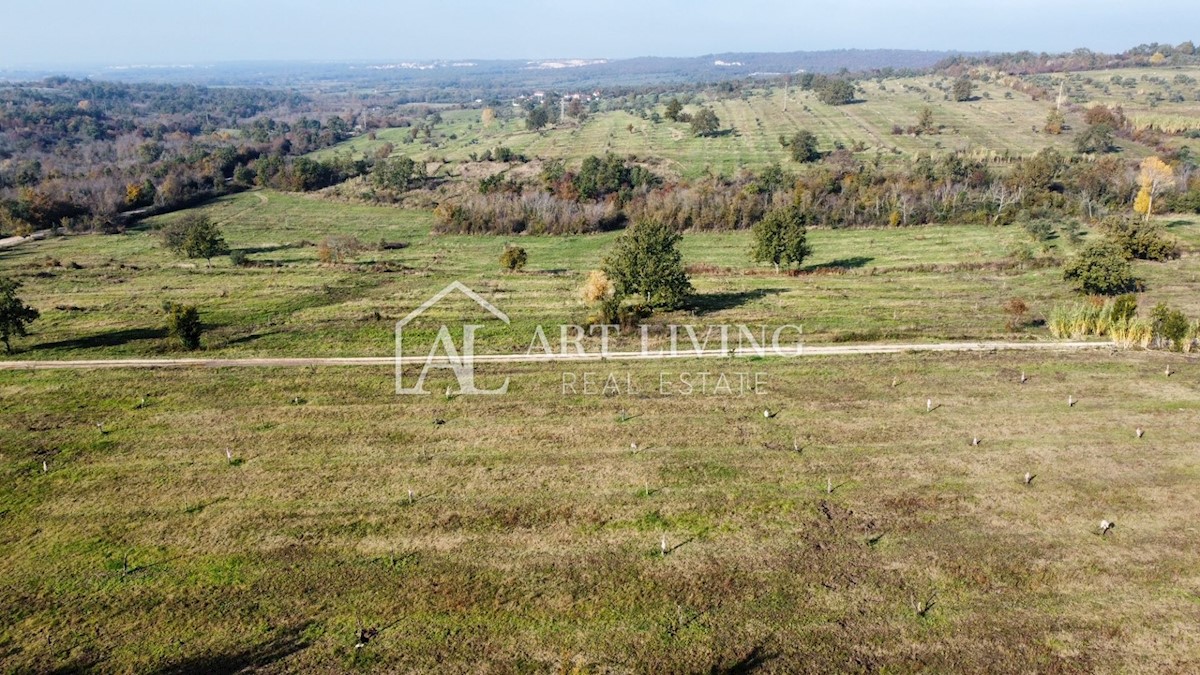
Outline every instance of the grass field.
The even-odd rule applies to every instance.
[[[652,121],[620,110],[593,114],[584,123],[568,122],[541,132],[526,131],[522,117],[502,118],[485,129],[478,110],[446,111],[431,144],[410,141],[408,128],[378,130],[374,141],[363,135],[313,154],[317,157],[371,154],[385,143],[392,143],[398,153],[431,160],[467,161],[469,155],[502,145],[533,158],[563,158],[575,163],[590,155],[607,152],[655,159],[672,173],[693,178],[710,172],[731,175],[741,168],[757,168],[773,162],[788,164],[787,154],[777,139],[803,128],[816,133],[827,152],[838,142],[848,147],[862,143],[864,156],[904,157],[960,151],[983,158],[1032,155],[1046,146],[1069,152],[1074,134],[1085,128],[1081,115],[1067,115],[1073,131],[1057,136],[1040,133],[1055,98],[1037,101],[1001,81],[977,82],[974,101],[956,103],[945,99],[946,80],[939,76],[862,81],[863,101],[848,106],[828,106],[816,100],[812,93],[779,87],[756,89],[740,97],[707,100],[729,133],[715,138],[693,138],[686,124]],[[1070,101],[1086,104],[1098,102],[1123,105],[1137,124],[1153,120],[1196,120],[1197,104],[1192,86],[1157,84],[1180,74],[1196,78],[1200,69],[1133,69],[1069,75]],[[892,126],[911,127],[923,107],[931,107],[942,133],[922,136],[892,135]],[[1120,152],[1134,160],[1151,153],[1145,146],[1119,140]],[[1112,75],[1144,79],[1139,88],[1105,86]],[[1062,75],[1029,78],[1043,87],[1057,88]],[[1186,90],[1186,101],[1174,102],[1168,96]],[[1195,145],[1196,141],[1180,139],[1178,143]]]
[[[1065,356],[1012,354],[736,361],[723,368],[766,373],[762,394],[681,397],[657,392],[659,372],[719,368],[710,362],[614,365],[643,388],[613,396],[563,395],[558,368],[505,367],[514,387],[504,397],[396,397],[388,369],[209,370],[0,373],[0,607],[0,662],[7,671],[216,672],[252,667],[269,672],[484,672],[748,672],[913,671],[1188,672],[1200,667],[1198,487],[1200,368],[1174,359],[1175,376],[1163,377],[1164,355],[1095,353]],[[354,649],[359,628],[382,629],[367,645]],[[1118,523],[1106,537],[1096,533],[1101,518]]]
[[[165,300],[199,305],[205,323],[204,354],[215,356],[386,355],[394,348],[393,324],[451,281],[459,279],[513,316],[512,330],[486,337],[492,351],[524,351],[536,325],[585,320],[588,311],[577,295],[588,270],[596,268],[615,235],[518,238],[530,253],[529,267],[521,274],[501,274],[497,260],[506,240],[498,237],[429,235],[429,212],[342,204],[309,197],[263,191],[225,197],[204,208],[219,223],[231,247],[249,250],[253,267],[234,268],[228,260],[183,261],[164,250],[149,225],[122,235],[57,238],[0,251],[0,271],[23,281],[22,297],[43,312],[30,337],[18,339],[18,359],[142,356],[170,353],[161,306]],[[744,232],[685,235],[683,250],[699,295],[689,308],[655,320],[701,324],[779,322],[802,323],[809,341],[912,340],[1046,336],[1044,329],[1034,327],[1008,332],[1002,305],[1014,296],[1025,299],[1035,320],[1057,304],[1074,301],[1056,266],[1014,265],[1009,252],[1032,242],[1020,227],[942,226],[887,230],[814,230],[809,237],[816,251],[803,276],[776,275],[748,263],[749,235]],[[1193,316],[1200,315],[1196,256],[1166,263],[1137,265],[1149,289],[1141,298],[1144,307],[1165,299]],[[382,240],[408,242],[407,249],[366,251],[352,264],[322,265],[312,244],[331,234],[353,235],[370,246]],[[1168,228],[1191,252],[1200,249],[1200,228],[1191,220],[1176,220]],[[1062,240],[1053,243],[1058,255],[1069,255],[1074,248]]]

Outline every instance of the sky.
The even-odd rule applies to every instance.
[[[728,52],[773,52],[851,48],[887,48],[975,51],[1066,51],[1079,47],[1115,52],[1146,42],[1176,43],[1200,39],[1200,0],[1158,0],[1152,4],[1127,0],[765,0],[421,0],[321,0],[201,0],[193,3],[170,0],[5,0],[0,6],[0,69],[34,65],[86,65],[180,64],[254,60],[355,60],[382,61],[453,59],[620,58],[639,56],[696,56]]]

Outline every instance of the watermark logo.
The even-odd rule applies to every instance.
[[[409,358],[407,362],[415,361],[422,366],[413,386],[404,386],[404,366],[406,362],[403,351],[403,339],[405,327],[451,294],[457,292],[463,294],[505,325],[511,324],[509,317],[486,299],[460,282],[455,280],[398,322],[395,327],[395,377],[397,394],[421,395],[430,393],[425,388],[425,382],[431,370],[442,369],[452,371],[457,381],[459,389],[448,393],[470,395],[498,395],[507,393],[510,380],[506,378],[502,386],[491,389],[480,389],[475,382],[475,333],[484,325],[466,323],[462,324],[462,347],[457,347],[447,324],[442,324],[427,355],[423,357]]]
[[[456,333],[445,323],[440,324],[426,353],[405,355],[405,334],[415,335],[411,342],[429,340],[438,314],[415,326],[413,322],[453,294],[460,294],[482,309],[491,320],[510,326],[509,316],[461,282],[455,280],[395,324],[395,378],[397,394],[428,395],[427,381],[432,371],[450,370],[457,382],[457,391],[448,385],[446,395],[496,395],[508,393],[510,381],[507,377],[499,388],[483,388],[476,383],[475,364],[485,362],[604,362],[610,360],[723,359],[802,356],[804,349],[804,328],[794,324],[772,327],[764,325],[639,325],[634,335],[625,335],[621,326],[563,324],[548,330],[540,324],[534,330],[525,353],[476,354],[477,331],[484,328],[484,323],[452,322],[460,331]],[[733,371],[660,372],[656,386],[659,395],[715,395],[738,396],[764,393],[765,372]],[[562,371],[562,395],[633,395],[653,388],[634,386],[631,374],[583,372],[582,381],[574,372]],[[610,339],[615,336],[619,344],[618,350],[610,349]],[[599,351],[589,350],[598,337]],[[461,335],[461,344],[455,342],[455,335]]]

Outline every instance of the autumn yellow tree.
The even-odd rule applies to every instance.
[[[1135,212],[1141,214],[1148,220],[1153,213],[1154,199],[1168,189],[1174,181],[1174,174],[1172,168],[1158,157],[1152,156],[1142,161],[1138,179],[1140,188],[1134,203]]]
[[[490,107],[482,109],[481,118],[482,125],[486,128],[489,128],[495,120],[495,110]]]

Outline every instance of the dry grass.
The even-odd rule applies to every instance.
[[[1195,615],[1199,595],[1195,429],[1200,425],[1200,366],[1176,359],[1172,378],[1162,377],[1164,354],[972,355],[730,362],[739,369],[769,374],[764,396],[663,396],[656,393],[659,370],[732,369],[712,362],[626,365],[642,391],[611,396],[562,395],[556,369],[515,366],[480,377],[512,376],[513,392],[505,397],[395,397],[387,370],[347,369],[0,374],[2,452],[0,605],[10,609],[0,636],[0,662],[8,669],[345,671],[544,671],[574,666],[597,672],[798,671],[1187,671],[1200,665]],[[357,630],[373,625],[383,630],[356,651]],[[1101,517],[1119,524],[1105,538],[1094,533]]]

